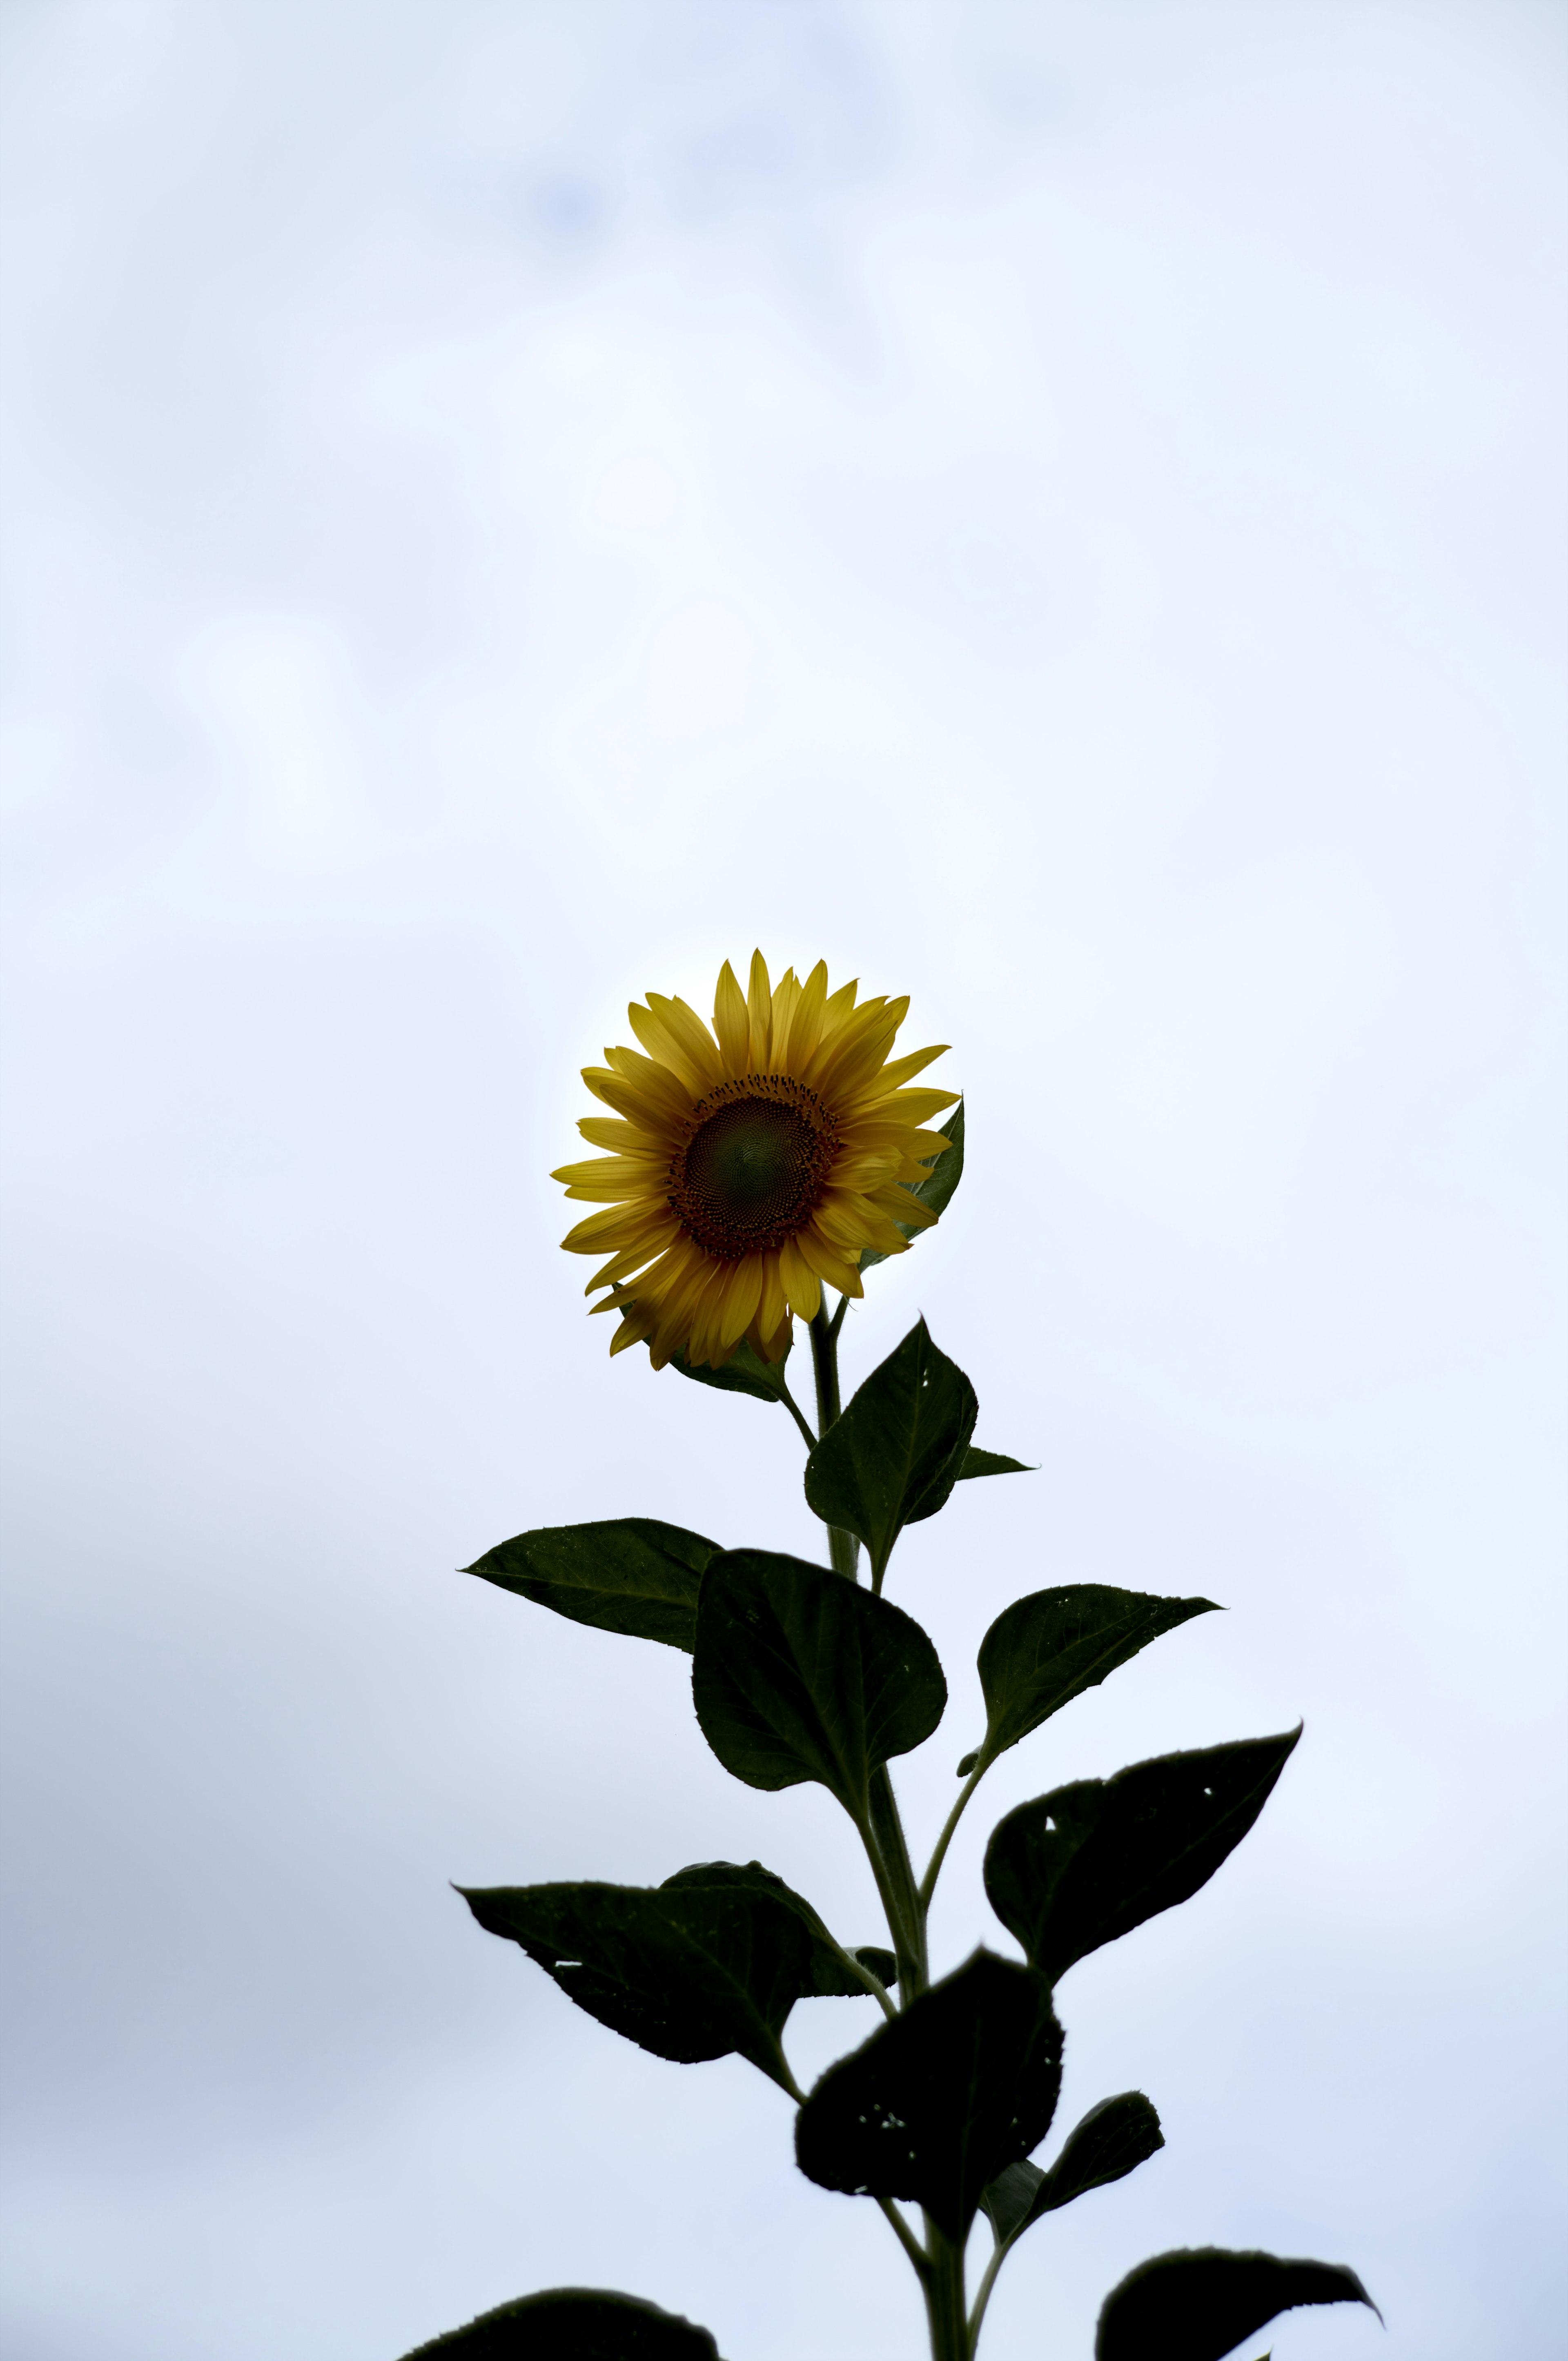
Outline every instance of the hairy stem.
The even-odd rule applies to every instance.
[[[837,1331],[829,1321],[824,1301],[808,1324],[817,1395],[819,1433],[825,1434],[840,1414],[840,1399],[837,1360]]]
[[[900,1887],[870,1816],[855,1820],[882,1905],[897,1962],[900,2008],[920,1986],[920,1945],[916,1923],[908,1915],[909,1895]]]
[[[900,1981],[904,2004],[926,1989],[928,1980],[924,1911],[916,1886],[890,1774],[884,1764],[872,1773],[869,1784],[871,1825],[884,1864],[905,1932],[902,1943],[895,1928],[895,1949],[900,1954]]]
[[[823,1436],[841,1413],[837,1356],[838,1321],[829,1322],[824,1301],[809,1324],[817,1410],[818,1434]],[[858,1580],[859,1538],[846,1530],[828,1525],[829,1558],[834,1570],[851,1580]]]
[[[886,1918],[898,1965],[898,2009],[905,2007],[928,1988],[929,1975],[926,1933],[927,1894],[916,1883],[891,1779],[884,1763],[871,1773],[865,1817],[857,1823]],[[894,2202],[879,2197],[878,2204],[898,2237],[920,2281],[927,2303],[933,2361],[970,2361],[971,2344],[967,2312],[963,2244],[948,2239],[927,2214],[927,2244],[921,2246]],[[849,1298],[843,1298],[830,1321],[824,1303],[809,1324],[819,1433],[824,1436],[841,1412],[836,1347]],[[848,1531],[828,1525],[829,1560],[836,1572],[857,1580],[860,1540]],[[890,2018],[898,2013],[885,1990],[848,1954],[840,1954],[877,1995]],[[958,1817],[953,1815],[927,1878],[931,1883]],[[875,1587],[880,1591],[882,1568],[877,1567]],[[807,1432],[797,1411],[796,1424]]]
[[[946,1853],[959,1820],[988,1764],[983,1757],[969,1775],[938,1839],[928,1868],[918,1890],[918,1899],[923,1911],[928,1911]]]
[[[977,2347],[981,2326],[991,2294],[1003,2261],[1010,2250],[1012,2240],[997,2243],[988,2262],[978,2290],[974,2305],[969,2320],[970,2350],[971,2354]]]
[[[926,2286],[933,2361],[969,2361],[972,2350],[966,2306],[964,2241],[949,2239],[927,2213],[926,2217],[930,2268]]]
[[[860,1981],[867,1992],[877,1999],[884,2013],[890,2019],[897,2015],[897,2008],[881,1981],[850,1952],[844,1949],[829,1933],[827,1938],[846,1970]]]
[[[924,2288],[927,2285],[930,2269],[929,2258],[894,2202],[885,2198],[879,2198],[875,2201],[896,2234]]]
[[[787,1409],[805,1442],[808,1451],[815,1447],[817,1437],[799,1409],[781,1374],[774,1380],[780,1400]]]

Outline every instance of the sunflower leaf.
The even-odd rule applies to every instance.
[[[789,2086],[778,2037],[795,2002],[815,1990],[812,1935],[793,1902],[742,1874],[740,1882],[651,1889],[587,1883],[461,1891],[481,1927],[521,1946],[573,2001],[605,2025],[662,2058],[691,2063],[739,2053],[784,2087]]]
[[[664,1880],[659,1891],[667,1893],[696,1888],[740,1887],[773,1896],[793,1910],[806,1927],[811,1941],[811,1979],[806,1996],[866,1997],[866,1986],[844,1967],[836,1945],[815,1908],[774,1872],[755,1861],[742,1866],[720,1861],[693,1864]]]
[[[1055,2165],[1046,2171],[1027,2163],[1012,2167],[987,2189],[981,2201],[1000,2243],[1015,2237],[1051,2210],[1057,2210],[1095,2187],[1107,2185],[1129,2174],[1165,2145],[1157,2112],[1142,2092],[1127,2092],[1106,2100],[1089,2112],[1069,2135]]]
[[[707,2331],[645,2301],[609,2290],[572,2288],[544,2290],[500,2306],[415,2349],[403,2361],[427,2361],[427,2357],[459,2353],[465,2361],[720,2361],[715,2341]]]
[[[935,1214],[940,1215],[959,1186],[964,1165],[964,1103],[961,1099],[950,1115],[943,1116],[943,1135],[950,1143],[933,1159],[924,1159],[929,1176],[925,1181],[901,1183]],[[868,1247],[860,1253],[859,1267],[861,1272],[890,1258],[883,1251]],[[921,1234],[916,1226],[897,1222],[896,1225],[912,1243]]]
[[[949,2237],[963,2238],[987,2185],[1047,2136],[1060,2084],[1062,2038],[1043,1979],[981,1949],[959,1970],[935,1985],[820,2079],[796,2117],[796,2160],[808,2178],[831,2190],[921,2202]]]
[[[1287,2309],[1352,2301],[1377,2311],[1358,2277],[1349,2268],[1251,2252],[1207,2248],[1174,2251],[1150,2258],[1129,2274],[1104,2301],[1096,2334],[1095,2361],[1218,2361]]]
[[[958,1481],[1014,1472],[1039,1472],[1036,1468],[1009,1456],[990,1452],[970,1444],[958,1470]]]
[[[992,1905],[1030,1960],[1052,1984],[1077,1960],[1199,1891],[1253,1826],[1300,1734],[1299,1728],[1283,1735],[1161,1757],[1125,1769],[1109,1781],[1079,1781],[1014,1809],[996,1826],[984,1856],[984,1883]]]
[[[1014,1601],[993,1623],[981,1641],[977,1663],[988,1715],[986,1738],[978,1753],[988,1764],[1090,1686],[1097,1685],[1157,1638],[1202,1612],[1218,1610],[1207,1599],[1162,1598],[1097,1585],[1072,1585],[1039,1591]]]
[[[787,1344],[776,1363],[766,1363],[743,1338],[726,1363],[718,1367],[689,1363],[683,1345],[671,1355],[670,1365],[684,1377],[717,1389],[735,1391],[766,1402],[780,1403],[783,1400],[784,1369],[792,1345]]]
[[[721,1546],[698,1534],[652,1519],[628,1518],[529,1531],[492,1548],[465,1570],[583,1624],[692,1651],[696,1605],[702,1571]]]
[[[750,1785],[770,1791],[813,1780],[828,1786],[861,1827],[866,1824],[871,1772],[929,1738],[946,1708],[946,1683],[931,1641],[911,1617],[832,1571],[792,1557],[752,1550],[716,1555],[704,1573],[697,1611],[692,1687],[697,1719],[708,1743],[727,1769]]]
[[[961,1370],[935,1346],[922,1318],[894,1350],[868,1378],[808,1455],[804,1483],[808,1505],[826,1523],[853,1532],[868,1547],[877,1588],[898,1533],[905,1524],[930,1517],[945,1504],[962,1470],[978,1410],[974,1389]]]
[[[997,2245],[1005,2245],[1026,2225],[1036,2195],[1047,2178],[1044,2169],[1026,2160],[1012,2164],[988,2184],[981,2195],[981,2207],[989,2218]]]
[[[890,1991],[896,1986],[898,1980],[898,1965],[896,1955],[882,1947],[869,1945],[855,1947],[854,1957]]]

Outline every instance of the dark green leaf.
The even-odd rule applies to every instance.
[[[749,1882],[670,1889],[627,1888],[593,1882],[463,1892],[477,1920],[490,1932],[517,1942],[576,2004],[607,2026],[660,2057],[695,2063],[736,2052],[787,2087],[778,2037],[794,2004],[814,1989],[813,1941],[800,1916],[784,1899]]]
[[[985,2186],[1042,2140],[1050,2126],[1060,2082],[1062,2037],[1042,1979],[982,1949],[955,1973],[937,1984],[822,2077],[797,2115],[796,2158],[807,2177],[830,2190],[919,2201],[951,2237],[965,2236]]]
[[[790,1907],[804,1923],[812,1942],[808,1995],[865,1997],[865,1986],[844,1965],[824,1923],[810,1904],[773,1872],[755,1861],[743,1866],[720,1861],[690,1865],[665,1880],[659,1890],[666,1893],[697,1887],[742,1886],[774,1896]]]
[[[1046,2172],[1028,2163],[1013,2167],[987,2190],[982,2202],[1000,2241],[1014,2236],[1050,2211],[1058,2209],[1091,2189],[1123,2179],[1165,2145],[1156,2109],[1141,2092],[1127,2092],[1104,2101],[1090,2112],[1070,2133],[1056,2163]]]
[[[1120,2180],[1157,2152],[1166,2144],[1157,2111],[1142,2092],[1122,2093],[1102,2102],[1086,2114],[1069,2135],[1059,2156],[1048,2171],[1031,2213],[1031,2220],[1064,2206],[1090,2190]]]
[[[902,1526],[934,1515],[947,1501],[965,1458],[977,1411],[975,1391],[965,1375],[932,1344],[923,1318],[882,1365],[872,1372],[808,1455],[805,1480],[807,1503],[824,1521],[856,1533],[869,1549],[876,1586]]]
[[[738,1550],[715,1556],[704,1575],[698,1607],[693,1675],[694,1703],[704,1734],[725,1767],[751,1786],[773,1791],[812,1779],[826,1785],[862,1826],[868,1810],[867,1784],[872,1769],[924,1742],[941,1719],[947,1687],[932,1642],[912,1618],[832,1571],[789,1556]]]
[[[1299,1729],[1283,1735],[1162,1757],[1125,1769],[1108,1781],[1080,1781],[1017,1807],[999,1823],[986,1850],[984,1877],[992,1905],[1036,1966],[1053,1983],[1078,1960],[1198,1892],[1252,1827],[1300,1734]]]
[[[425,2356],[460,2353],[466,2361],[720,2361],[715,2343],[709,2333],[646,2301],[608,2290],[563,2289],[542,2291],[499,2307],[416,2349],[404,2361],[425,2361]]]
[[[1376,2311],[1358,2277],[1347,2268],[1258,2253],[1209,2248],[1174,2251],[1149,2259],[1128,2275],[1104,2301],[1096,2334],[1095,2361],[1219,2361],[1283,2311],[1300,2306],[1354,2301]]]
[[[865,1967],[890,1991],[895,1987],[898,1980],[896,1954],[875,1945],[855,1947],[854,1957]]]
[[[978,1664],[988,1716],[986,1739],[979,1753],[988,1764],[1091,1686],[1097,1685],[1156,1638],[1204,1611],[1217,1611],[1202,1598],[1170,1599],[1096,1585],[1074,1585],[1043,1590],[1018,1599],[997,1619],[981,1642]]]
[[[764,1401],[777,1403],[782,1401],[784,1367],[791,1347],[788,1344],[777,1362],[770,1364],[762,1360],[744,1338],[721,1367],[690,1364],[684,1346],[676,1349],[669,1364],[683,1376],[715,1389],[739,1392]]]
[[[1047,2177],[1042,2169],[1025,2160],[1008,2166],[982,2192],[981,2206],[989,2218],[997,2245],[1004,2244],[1026,2224],[1036,2194]]]
[[[694,1644],[696,1609],[701,1574],[720,1546],[696,1533],[652,1519],[627,1518],[527,1532],[489,1550],[466,1571],[576,1620],[600,1629],[655,1640],[690,1652]]]
[[[933,1159],[921,1160],[927,1164],[929,1177],[921,1182],[901,1184],[939,1216],[956,1190],[962,1174],[964,1157],[964,1103],[960,1100],[957,1106],[941,1118],[941,1131],[951,1144]],[[866,1248],[861,1254],[859,1267],[862,1272],[890,1257],[879,1249]],[[899,1223],[895,1224],[912,1243],[922,1232],[914,1225]]]
[[[993,1453],[970,1445],[966,1452],[962,1462],[958,1470],[958,1479],[962,1480],[1013,1472],[1038,1472],[1038,1470],[1006,1455]]]

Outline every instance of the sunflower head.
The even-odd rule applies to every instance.
[[[711,1030],[685,1001],[651,993],[628,1014],[641,1050],[606,1049],[604,1066],[584,1069],[584,1082],[611,1115],[586,1117],[578,1126],[589,1143],[609,1153],[556,1171],[569,1196],[604,1203],[562,1241],[567,1251],[609,1256],[585,1291],[606,1290],[592,1310],[621,1312],[610,1351],[646,1340],[656,1367],[683,1345],[691,1363],[720,1367],[745,1337],[764,1361],[776,1361],[789,1345],[792,1315],[815,1316],[824,1282],[858,1298],[861,1251],[904,1252],[908,1242],[899,1225],[929,1226],[938,1217],[901,1185],[927,1179],[927,1163],[949,1144],[925,1121],[956,1102],[957,1093],[905,1085],[943,1051],[943,1045],[889,1059],[908,1000],[858,1000],[853,982],[830,994],[822,961],[802,984],[789,970],[774,989],[758,951],[743,994],[728,961],[718,976]]]

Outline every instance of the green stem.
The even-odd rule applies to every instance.
[[[899,2008],[905,2007],[929,1986],[926,1931],[927,1896],[916,1883],[891,1779],[884,1764],[872,1773],[868,1784],[867,1813],[858,1825],[893,1940],[899,1971]],[[963,2243],[948,2240],[927,2214],[927,2243],[922,2246],[892,2201],[881,2197],[876,2202],[896,2234],[921,2283],[927,2308],[933,2361],[970,2361],[971,2345],[967,2314]],[[830,1321],[822,1303],[809,1325],[819,1434],[824,1436],[841,1413],[836,1346],[849,1300],[845,1297]],[[828,1525],[829,1561],[837,1572],[857,1580],[860,1539],[846,1530]],[[897,2014],[886,1992],[847,1954],[840,1954],[876,1993],[888,2016]],[[952,1815],[927,1879],[932,1883],[958,1816]],[[807,1432],[797,1411],[795,1423]]]
[[[790,1392],[781,1374],[774,1380],[780,1400],[789,1411],[809,1451],[815,1447],[817,1437],[804,1416]]]
[[[927,2285],[930,2270],[929,2258],[894,2203],[886,2198],[878,2198],[876,2202],[896,2234],[924,2288]]]
[[[840,1400],[837,1361],[837,1330],[829,1321],[825,1301],[821,1301],[809,1324],[809,1330],[816,1385],[819,1433],[823,1434],[840,1414]]]
[[[1012,2240],[997,2243],[988,2262],[979,2288],[969,2323],[970,2348],[971,2355],[977,2347],[981,2326],[991,2294],[1002,2264],[1011,2246]]]
[[[841,1413],[837,1358],[837,1322],[828,1322],[825,1301],[820,1302],[809,1326],[817,1400],[818,1435],[824,1435]],[[835,1571],[852,1580],[858,1580],[859,1538],[848,1531],[828,1524],[829,1560]]]
[[[927,1870],[918,1890],[918,1900],[923,1912],[928,1910],[946,1854],[959,1820],[973,1793],[989,1764],[983,1756],[969,1776],[938,1838]]]
[[[782,2043],[775,2036],[773,2045],[782,2073],[782,2085],[797,2106],[805,2103],[806,2096],[796,2081],[783,2048]]]
[[[908,1896],[902,1892],[870,1817],[856,1821],[894,1946],[898,1970],[901,2007],[920,1985],[919,1944],[907,1916]]]
[[[881,1981],[850,1952],[847,1950],[825,1929],[827,1939],[843,1965],[863,1986],[867,1993],[877,1999],[885,2015],[891,2019],[897,2015],[897,2008]]]
[[[926,2289],[933,2361],[970,2361],[972,2350],[967,2312],[963,2241],[949,2239],[927,2213],[926,2217],[930,2268]]]
[[[899,1953],[901,1999],[903,2006],[927,1988],[928,1978],[924,1912],[920,1900],[889,1772],[884,1764],[872,1773],[868,1785],[871,1823],[878,1849],[886,1866],[889,1884],[897,1905],[898,1923],[894,1923],[895,1950]]]

